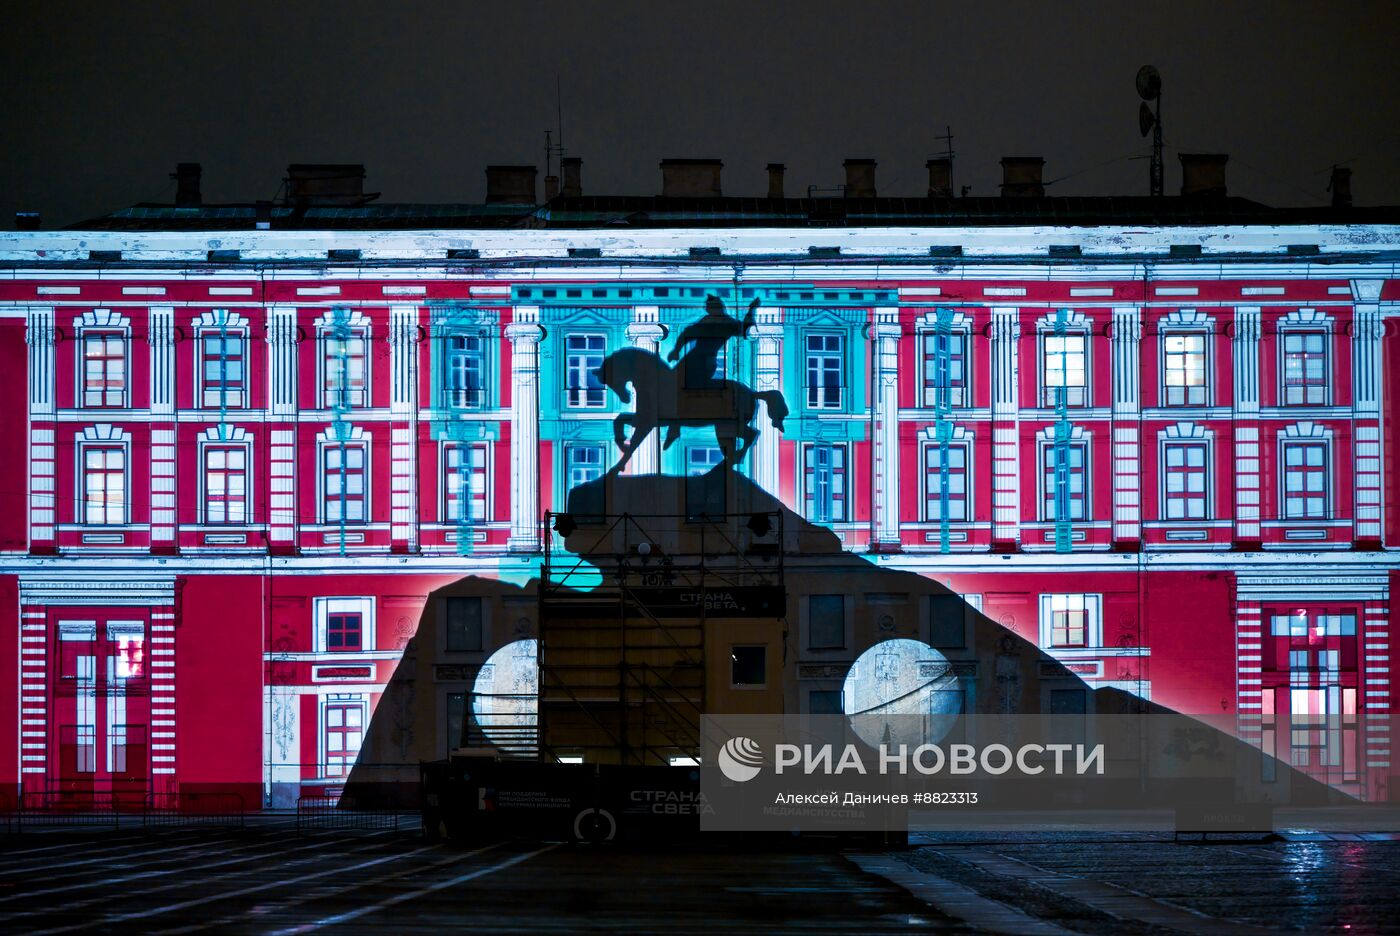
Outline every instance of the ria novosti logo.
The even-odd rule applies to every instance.
[[[733,737],[723,745],[717,757],[717,762],[724,776],[734,782],[745,782],[754,778],[761,770],[763,763],[762,750],[758,743],[747,737]]]

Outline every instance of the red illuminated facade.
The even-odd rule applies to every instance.
[[[664,353],[711,293],[737,313],[757,299],[756,327],[721,360],[730,377],[784,394],[793,413],[781,435],[767,424],[740,470],[878,565],[933,576],[1097,686],[1116,685],[1185,712],[1233,715],[1238,734],[1360,796],[1392,796],[1388,717],[1395,707],[1390,604],[1397,580],[1396,404],[1400,283],[1392,278],[1400,228],[1385,224],[1047,226],[843,228],[834,254],[819,229],[658,227],[625,234],[584,230],[20,232],[0,235],[0,446],[0,639],[0,785],[11,793],[234,791],[253,805],[286,805],[342,783],[430,591],[469,573],[526,581],[538,566],[543,514],[616,461],[611,419],[625,408],[586,376],[602,355],[630,345]],[[434,694],[445,725],[463,717],[473,667],[512,636],[504,614],[443,654]],[[628,470],[688,475],[716,463],[712,445],[692,439],[664,451],[653,437]],[[405,761],[445,754],[446,735],[405,742]],[[1306,726],[1331,715],[1338,735]]]

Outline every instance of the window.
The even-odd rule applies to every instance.
[[[203,407],[242,407],[244,403],[246,340],[241,332],[219,332],[205,329],[200,332],[199,343],[201,358],[201,402]]]
[[[364,444],[344,443],[325,444],[322,449],[323,467],[323,498],[322,511],[326,523],[361,523],[367,520],[367,501],[365,472],[366,450]]]
[[[92,525],[116,525],[126,522],[126,455],[124,447],[87,445],[81,448],[83,461],[83,522]]]
[[[602,364],[605,351],[605,336],[598,334],[571,334],[566,336],[566,405],[575,408],[595,408],[605,406],[605,389],[595,372]]]
[[[929,596],[929,643],[940,649],[958,649],[966,647],[966,619],[970,607],[960,596],[953,594]]]
[[[687,520],[712,519],[722,519],[726,511],[726,471],[716,470],[724,461],[723,451],[718,446],[694,446],[686,449],[686,468],[685,507]]]
[[[338,329],[326,332],[323,336],[324,354],[323,373],[324,406],[341,409],[367,406],[367,340],[363,332],[357,329]]]
[[[586,486],[600,478],[604,471],[604,446],[592,444],[577,444],[566,447],[566,503],[577,519],[597,521],[605,515],[605,493],[602,485]]]
[[[961,407],[969,404],[967,359],[968,339],[967,332],[960,330],[946,333],[934,332],[925,332],[923,336],[923,402],[926,407]]]
[[[1096,594],[1046,594],[1041,596],[1040,613],[1040,639],[1042,648],[1072,648],[1101,647],[1102,639],[1101,608],[1102,596]]]
[[[812,408],[825,409],[839,409],[842,404],[843,372],[843,339],[842,335],[817,334],[806,336],[806,347],[807,405]]]
[[[1086,335],[1082,333],[1063,334],[1043,334],[1043,364],[1042,406],[1060,405],[1077,406],[1087,405]]]
[[[845,627],[844,596],[837,594],[832,595],[813,595],[809,597],[808,620],[808,647],[812,650],[825,650],[842,649],[846,646]]]
[[[731,651],[732,674],[731,685],[735,687],[756,687],[766,685],[766,646],[732,646]]]
[[[967,447],[962,444],[947,445],[929,444],[924,448],[925,506],[925,521],[964,521],[969,520],[967,470]]]
[[[325,777],[343,777],[349,774],[357,757],[363,738],[364,707],[360,702],[328,701],[324,708],[325,720]]]
[[[1283,519],[1326,519],[1328,515],[1328,452],[1326,442],[1287,442],[1283,444],[1284,488]]]
[[[805,472],[806,514],[808,520],[821,523],[844,522],[847,518],[846,473],[846,450],[844,445],[834,444],[812,444],[805,448]]]
[[[1282,334],[1283,348],[1283,405],[1320,405],[1328,403],[1327,333],[1320,331],[1287,331]]]
[[[446,337],[445,360],[445,404],[450,407],[479,407],[485,403],[484,356],[484,340],[478,335],[450,335]]]
[[[1335,637],[1356,635],[1356,616],[1355,612],[1317,614],[1309,615],[1305,609],[1300,609],[1290,614],[1275,614],[1270,616],[1272,636],[1301,637]]]
[[[360,652],[363,648],[363,618],[360,612],[339,611],[328,613],[326,621],[326,652]]]
[[[1048,443],[1042,447],[1043,484],[1043,519],[1047,521],[1072,520],[1083,520],[1087,518],[1087,444],[1083,442]]]
[[[465,746],[465,741],[463,733],[466,724],[467,700],[467,692],[448,692],[445,698],[445,749],[449,754],[452,750]]]
[[[445,648],[449,652],[466,652],[473,653],[482,651],[482,601],[480,597],[449,597],[445,600],[446,632]]]
[[[843,713],[841,690],[811,690],[808,695],[809,702],[808,709],[809,714],[818,715],[838,715]]]
[[[229,446],[205,445],[204,450],[204,503],[203,522],[210,524],[239,524],[249,522],[247,471],[247,448],[241,445]]]
[[[93,408],[119,408],[125,404],[127,373],[126,347],[127,343],[125,336],[119,333],[85,331],[82,336],[83,372],[82,406]]]
[[[484,522],[487,518],[487,447],[483,444],[466,444],[452,443],[444,446],[444,485],[445,501],[444,518],[451,523],[473,523]]]
[[[1164,447],[1165,518],[1169,520],[1202,520],[1207,518],[1207,493],[1208,487],[1207,446],[1203,443],[1168,443]]]
[[[1198,332],[1167,333],[1163,338],[1164,351],[1165,405],[1203,405],[1207,403],[1206,366],[1207,334]]]

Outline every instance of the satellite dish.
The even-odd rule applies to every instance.
[[[1144,65],[1137,73],[1135,81],[1137,92],[1144,101],[1154,100],[1159,97],[1161,90],[1161,79],[1156,67],[1149,65]]]
[[[1151,130],[1157,119],[1146,102],[1141,102],[1138,117],[1141,135],[1145,137]]]

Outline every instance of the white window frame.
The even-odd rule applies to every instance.
[[[589,395],[591,389],[588,385],[587,371],[595,368],[588,368],[581,375],[583,382],[578,388],[571,388],[569,382],[575,369],[572,362],[572,354],[584,354],[585,360],[595,352],[591,347],[572,351],[569,346],[569,341],[574,338],[599,339],[602,344],[602,349],[597,351],[600,367],[602,361],[606,359],[608,354],[608,337],[606,332],[595,330],[574,330],[563,334],[563,352],[564,376],[562,388],[564,392],[564,409],[569,410],[592,410],[605,409],[607,405],[607,386],[598,387],[598,402],[590,402]],[[578,394],[577,400],[573,395]]]
[[[1083,342],[1083,383],[1081,387],[1068,386],[1070,390],[1081,390],[1082,398],[1076,401],[1073,394],[1067,394],[1066,405],[1070,408],[1084,408],[1092,406],[1093,396],[1093,376],[1092,323],[1083,312],[1071,311],[1064,322],[1063,338],[1079,336]],[[1054,409],[1056,405],[1054,389],[1048,386],[1048,352],[1047,338],[1061,337],[1056,330],[1056,313],[1050,312],[1037,322],[1037,394],[1040,407]]]
[[[1083,494],[1084,516],[1080,518],[1068,518],[1071,523],[1090,523],[1094,517],[1093,503],[1094,475],[1092,435],[1078,426],[1072,426],[1069,445],[1082,447],[1084,451],[1084,489]],[[1040,522],[1054,523],[1047,509],[1047,500],[1051,494],[1046,482],[1045,452],[1054,448],[1054,427],[1050,425],[1037,434],[1036,456],[1037,516]]]
[[[325,478],[325,451],[327,447],[341,445],[361,445],[364,450],[364,516],[362,520],[346,521],[346,526],[359,527],[369,525],[373,517],[373,492],[372,473],[373,457],[372,434],[356,426],[350,426],[344,440],[338,438],[334,428],[328,428],[317,436],[315,473],[316,481],[317,523],[339,525],[340,521],[328,519]]]
[[[129,526],[132,521],[131,495],[132,491],[132,447],[130,434],[109,424],[100,424],[86,428],[76,435],[75,506],[75,522],[81,526],[108,529]],[[122,519],[116,523],[89,523],[87,517],[87,478],[86,455],[89,448],[121,449],[123,456],[123,490]]]
[[[848,386],[848,365],[847,361],[848,347],[847,335],[842,331],[817,328],[802,332],[802,356],[803,402],[807,409],[822,411],[839,411],[845,406]],[[838,381],[834,400],[828,398],[825,386],[811,383],[812,363],[814,354],[826,360],[834,356],[837,362]],[[835,338],[839,345],[834,351],[824,348],[813,352],[810,341],[815,338]],[[824,372],[826,368],[819,368],[819,373]]]
[[[371,652],[376,649],[376,603],[374,597],[317,597],[313,599],[314,643],[313,650],[317,653],[332,653],[338,656]],[[360,613],[362,626],[361,647],[360,651],[328,651],[328,630],[329,616],[334,613]]]
[[[966,313],[956,312],[951,318],[948,330],[948,336],[961,338],[963,345],[962,361],[963,371],[961,387],[949,388],[949,409],[969,409],[973,404],[973,338],[971,322]],[[938,389],[929,383],[928,368],[931,356],[928,351],[928,339],[938,336],[937,319],[935,313],[921,317],[916,333],[917,338],[918,384],[920,405],[925,408],[936,408]]]
[[[822,524],[839,524],[851,522],[853,513],[852,488],[853,475],[851,453],[851,446],[845,442],[826,442],[816,440],[803,443],[799,448],[799,470],[801,478],[803,516],[808,522]],[[829,519],[814,519],[811,515],[810,505],[814,502],[813,489],[815,471],[809,473],[807,466],[808,455],[817,447],[837,449],[842,450],[842,465],[840,471],[842,482],[842,516]]]
[[[254,494],[255,490],[253,449],[252,438],[244,428],[223,426],[206,429],[198,438],[197,453],[198,497],[196,519],[198,524],[215,526],[220,529],[245,527],[254,525]],[[231,448],[242,448],[244,455],[245,490],[244,495],[246,519],[241,522],[226,521],[215,524],[207,519],[207,468],[206,451],[208,447]]]
[[[330,730],[328,711],[332,706],[341,707],[358,706],[360,710],[360,746],[356,751],[356,760],[365,743],[370,721],[370,713],[367,699],[363,693],[330,693],[321,697],[317,706],[318,730],[318,755],[317,774],[320,779],[332,781],[347,781],[353,768],[353,763],[345,765],[344,771],[340,773],[330,773],[328,742]]]
[[[482,515],[478,517],[468,517],[464,523],[470,525],[490,522],[493,493],[493,451],[490,441],[472,441],[443,439],[440,443],[438,463],[440,470],[440,495],[439,515],[446,524],[461,525],[462,519],[451,517],[450,508],[451,503],[450,486],[452,477],[459,474],[460,469],[453,469],[449,464],[449,452],[454,449],[477,449],[483,453],[482,473],[483,485]],[[459,488],[457,500],[458,504],[462,504],[462,495]]]
[[[1104,648],[1103,637],[1102,593],[1042,593],[1039,597],[1038,643],[1040,648],[1048,652],[1070,652]],[[1082,610],[1086,612],[1084,646],[1055,646],[1052,642],[1054,623],[1053,613],[1057,610]],[[1066,607],[1056,607],[1062,604]]]
[[[1215,384],[1214,363],[1214,323],[1210,316],[1196,310],[1182,309],[1163,316],[1158,325],[1158,351],[1160,404],[1164,407],[1184,408],[1209,406],[1213,404]],[[1169,354],[1167,347],[1168,340],[1174,337],[1199,337],[1202,342],[1202,369],[1201,400],[1193,401],[1189,399],[1191,387],[1184,384],[1179,387],[1172,387],[1167,383]],[[1182,392],[1182,400],[1176,403],[1170,399],[1173,389]]]
[[[74,408],[105,411],[126,409],[131,407],[133,378],[132,331],[130,321],[127,317],[110,309],[96,308],[76,317],[73,321],[77,363],[74,369]],[[124,376],[120,403],[116,405],[99,404],[90,406],[86,401],[85,384],[86,372],[85,339],[95,334],[119,335],[122,344]]]
[[[476,410],[488,407],[491,383],[489,361],[490,336],[479,328],[460,327],[456,328],[445,328],[441,336],[441,364],[443,377],[441,387],[443,398],[440,402],[445,408]],[[457,371],[454,365],[455,353],[450,343],[460,339],[470,339],[479,343],[477,349],[479,385],[476,389],[453,387],[453,378]]]
[[[1176,524],[1185,524],[1209,522],[1215,518],[1217,473],[1214,461],[1215,454],[1214,433],[1194,422],[1179,422],[1164,429],[1158,433],[1157,447],[1158,467],[1158,516],[1161,521]],[[1168,516],[1168,506],[1172,493],[1168,489],[1168,475],[1167,454],[1169,447],[1174,445],[1198,445],[1204,447],[1204,506],[1205,516],[1201,518],[1172,518]]]
[[[949,523],[972,523],[975,518],[972,454],[973,450],[970,439],[955,438],[947,443],[950,454],[954,449],[961,450],[964,464],[962,470],[964,489],[962,495],[965,517],[949,517]],[[933,474],[928,466],[929,454],[930,450],[939,450],[941,446],[938,441],[924,441],[920,446],[921,498],[921,516],[924,523],[942,523],[942,518],[933,516],[930,506],[936,498],[931,488]]]
[[[221,406],[228,409],[243,409],[249,406],[251,343],[249,339],[250,333],[246,320],[240,314],[224,309],[215,309],[192,320],[195,364],[195,407],[201,409],[219,409],[221,405],[216,390],[211,390],[206,384],[206,371],[205,338],[224,335],[226,339],[239,343],[242,375],[236,388],[228,390]]]
[[[1332,520],[1336,506],[1334,502],[1335,486],[1333,482],[1332,473],[1336,453],[1331,430],[1313,422],[1302,422],[1285,427],[1280,433],[1277,440],[1278,476],[1278,501],[1277,514],[1279,520],[1292,522],[1325,521]],[[1323,480],[1322,496],[1324,504],[1323,516],[1293,516],[1288,510],[1288,471],[1287,456],[1289,447],[1294,445],[1321,445],[1323,452],[1323,463],[1320,474]]]
[[[373,333],[370,320],[360,309],[345,310],[345,323],[351,334],[351,338],[358,338],[363,341],[364,353],[364,381],[363,398],[361,402],[347,402],[344,408],[358,410],[371,408],[373,400]],[[330,358],[330,342],[336,329],[336,317],[330,310],[314,322],[317,339],[316,350],[317,398],[322,409],[329,410],[336,407],[335,393],[327,385],[328,372],[327,365]]]

